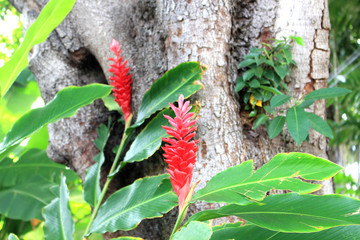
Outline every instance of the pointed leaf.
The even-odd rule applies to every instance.
[[[141,161],[148,158],[154,154],[160,147],[162,142],[161,138],[167,137],[168,135],[162,126],[171,126],[168,120],[163,115],[168,115],[174,117],[174,113],[168,109],[162,111],[154,118],[149,123],[135,139],[131,145],[124,158],[124,162],[135,162]]]
[[[265,123],[268,119],[268,117],[264,114],[260,114],[254,122],[253,128],[252,129],[254,130],[260,126],[261,125]]]
[[[4,96],[15,80],[17,76],[28,64],[28,54],[34,45],[38,44],[46,40],[48,36],[53,30],[54,28],[58,26],[70,11],[75,3],[75,0],[52,0],[45,6],[36,20],[29,28],[27,31],[23,41],[19,48],[15,52],[13,56],[0,70],[0,88],[1,92],[0,97]]]
[[[272,98],[270,103],[272,108],[274,108],[282,105],[288,102],[291,98],[291,96],[285,95],[277,95]]]
[[[290,49],[283,49],[285,58],[286,58],[286,61],[289,65],[291,63],[292,59],[292,55]]]
[[[167,72],[160,78],[152,84],[151,88],[145,93],[140,107],[136,121],[132,127],[135,127],[140,125],[149,117],[155,112],[169,106],[168,105],[170,101],[172,103],[177,101],[180,94],[183,94],[185,98],[187,98],[201,89],[203,85],[199,80],[201,80],[203,75],[206,68],[202,66],[197,62],[185,62],[172,69]]]
[[[270,92],[274,93],[276,95],[283,95],[283,93],[277,89],[276,88],[264,86],[261,86],[259,87]]]
[[[78,109],[93,102],[95,100],[103,97],[109,94],[112,88],[111,86],[102,84],[92,84],[82,87],[67,87],[58,92],[54,99],[43,107],[30,110],[19,119],[15,123],[4,139],[0,146],[0,153],[4,151],[9,147],[21,141],[26,137],[31,135],[43,126],[49,123],[53,123],[63,118],[69,117],[76,113]]]
[[[249,59],[242,61],[238,66],[238,68],[241,68],[246,67],[250,65],[255,63],[255,60],[253,59]]]
[[[193,197],[194,200],[201,200],[209,202],[246,203],[252,199],[261,200],[265,197],[266,192],[272,189],[289,190],[300,193],[309,193],[320,189],[321,185],[304,182],[300,179],[313,180],[322,180],[330,178],[343,168],[327,160],[303,153],[292,153],[286,154],[282,153],[277,155],[254,173],[253,160],[247,161],[237,166],[229,168],[213,177],[204,188],[199,190]]]
[[[339,97],[347,94],[351,92],[352,91],[344,88],[322,88],[311,92],[304,97],[304,100],[313,100],[326,99],[330,98]]]
[[[100,153],[94,157],[95,164],[88,168],[83,185],[84,200],[91,205],[95,206],[101,193],[100,181],[101,175],[101,168],[105,160],[104,148],[110,135],[111,128],[110,123],[107,128],[104,124],[101,124],[98,130],[99,137],[94,141],[100,152]]]
[[[249,86],[252,88],[256,88],[260,87],[260,82],[258,80],[254,79],[253,80],[249,82]]]
[[[306,100],[304,101],[297,107],[305,109],[306,108],[310,106],[314,103],[315,103],[315,100]]]
[[[90,233],[93,232],[101,233],[108,232],[113,232],[119,230],[130,230],[134,228],[144,219],[160,217],[177,205],[178,198],[173,191],[172,193],[172,187],[167,174],[151,177],[147,177],[137,180],[132,184],[123,188],[111,195],[101,207],[98,214],[93,223],[90,229]]]
[[[226,239],[241,240],[247,239],[256,240],[317,240],[332,240],[336,239],[347,240],[352,240],[357,239],[360,234],[360,225],[350,226],[342,226],[329,229],[318,232],[308,233],[285,233],[276,231],[272,231],[252,224],[246,224],[245,226],[241,226],[237,223],[235,224],[229,224],[218,226],[213,227],[213,235],[211,236],[211,240],[222,240]]]
[[[285,66],[279,65],[274,67],[275,71],[280,78],[282,79],[286,78],[285,77],[288,73],[288,68]]]
[[[235,88],[235,92],[239,92],[240,91],[244,88],[246,84],[241,80],[242,81],[238,81]]]
[[[43,213],[45,221],[44,232],[46,240],[60,239],[63,240],[72,240],[73,238],[72,236],[74,232],[74,223],[72,219],[71,214],[69,207],[69,193],[66,185],[66,181],[65,177],[62,177],[59,192],[59,197],[55,199],[48,205],[44,209],[44,213]]]
[[[287,126],[291,136],[296,142],[299,145],[305,140],[308,135],[310,126],[309,124],[309,120],[306,113],[303,108],[295,107],[291,107],[287,112],[286,116],[286,120]]]
[[[180,231],[176,232],[174,235],[173,240],[209,240],[212,234],[212,229],[210,225],[205,223],[194,221],[192,222],[191,222],[186,226],[180,229]]]
[[[318,232],[332,227],[352,225],[356,224],[360,225],[360,216],[359,212],[360,206],[360,200],[353,198],[340,195],[325,195],[321,196],[315,195],[299,195],[295,193],[280,195],[272,195],[266,198],[260,203],[256,203],[245,205],[239,205],[233,204],[222,207],[218,210],[220,214],[237,216],[258,226],[275,231],[288,232]]]
[[[243,79],[245,82],[252,78],[255,74],[255,69],[251,69],[249,70],[248,70],[245,72],[244,73],[242,77],[243,77]]]
[[[270,139],[272,139],[276,137],[282,130],[284,126],[285,122],[285,117],[281,116],[276,116],[270,123],[268,127],[268,135]]]
[[[332,138],[334,137],[331,129],[327,123],[327,122],[322,119],[321,117],[316,115],[312,113],[307,113],[311,128],[315,129],[314,130],[327,137]]]

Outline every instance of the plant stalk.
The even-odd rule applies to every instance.
[[[84,238],[82,239],[89,239],[87,238],[90,234],[89,231],[92,224],[98,212],[102,202],[104,198],[110,183],[112,179],[112,177],[111,177],[116,169],[121,154],[125,146],[126,141],[128,137],[126,133],[127,128],[129,127],[132,119],[132,113],[127,120],[125,124],[125,128],[123,134],[122,139],[120,144],[116,155],[112,165],[105,183],[100,196],[97,202],[95,207],[88,224],[84,233]]]

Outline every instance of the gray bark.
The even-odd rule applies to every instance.
[[[111,53],[108,49],[113,38],[117,39],[122,46],[124,58],[128,59],[133,77],[132,109],[136,112],[140,105],[143,94],[165,71],[184,61],[198,61],[208,67],[203,79],[204,88],[191,101],[200,101],[202,106],[198,123],[199,127],[197,138],[200,139],[197,163],[194,170],[194,182],[201,180],[198,188],[203,187],[210,178],[218,172],[249,159],[253,159],[257,168],[269,160],[277,153],[295,151],[307,152],[326,158],[327,139],[311,130],[310,141],[297,147],[286,132],[285,140],[280,136],[272,140],[268,139],[265,129],[251,130],[251,119],[241,113],[239,98],[234,92],[236,78],[239,73],[236,67],[251,47],[259,46],[260,42],[270,38],[292,35],[301,36],[305,41],[305,47],[294,46],[293,55],[299,67],[294,69],[287,81],[295,96],[326,86],[328,77],[329,47],[328,37],[330,25],[326,0],[312,1],[262,0],[230,1],[190,0],[186,1],[168,0],[117,1],[113,0],[78,0],[73,9],[64,21],[51,35],[47,41],[35,47],[30,55],[30,67],[37,79],[46,102],[53,98],[57,91],[68,85],[82,85],[94,82],[106,82],[109,77],[108,69]],[[65,163],[75,170],[83,177],[86,168],[93,164],[93,157],[97,151],[92,141],[97,137],[95,129],[107,119],[108,113],[100,101],[82,109],[74,116],[49,125],[50,143],[48,154],[55,161]],[[149,239],[166,239],[176,213],[172,211],[165,220],[156,220],[144,221],[132,234]],[[121,185],[128,184],[138,176],[156,174],[164,171],[165,166],[158,154],[149,161],[131,166],[121,173],[123,182],[113,186],[113,190]],[[48,1],[42,0],[17,1],[13,3],[24,13],[24,26],[29,26],[37,16],[41,8]],[[325,118],[325,101],[316,103],[312,111]],[[192,208],[192,212],[215,206],[200,203]],[[116,143],[121,135],[121,126],[112,137],[112,143]],[[329,182],[322,192],[333,192]],[[112,161],[107,158],[107,166]]]

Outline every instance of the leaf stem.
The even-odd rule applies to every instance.
[[[102,202],[104,198],[110,183],[112,179],[113,173],[117,170],[116,167],[118,164],[119,159],[121,154],[123,150],[128,137],[128,134],[126,134],[126,130],[130,125],[132,118],[132,113],[128,118],[125,124],[125,128],[123,134],[118,150],[112,165],[105,183],[100,196],[97,202],[95,207],[88,224],[84,233],[84,238],[82,239],[89,239],[87,238],[90,234],[89,231],[92,224],[98,212]],[[119,169],[123,168],[122,167],[121,165]]]
[[[177,220],[174,226],[173,230],[169,239],[169,240],[173,239],[174,235],[179,228],[186,215],[188,208],[188,207],[190,204],[190,203],[189,201],[186,205],[186,206],[183,207],[179,213]]]

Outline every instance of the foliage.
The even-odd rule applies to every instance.
[[[341,194],[345,194],[353,197],[360,198],[360,187],[357,181],[350,175],[344,174],[346,173],[342,171],[335,175],[334,177],[335,187],[336,193]]]

